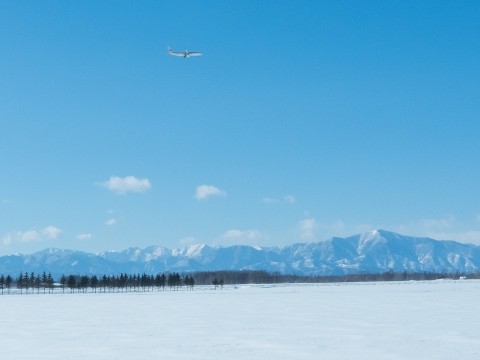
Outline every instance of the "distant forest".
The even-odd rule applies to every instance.
[[[42,274],[28,273],[21,273],[15,278],[8,276],[0,275],[0,295],[13,292],[17,294],[42,293],[79,293],[91,292],[95,293],[116,292],[135,292],[158,291],[167,289],[172,290],[186,289],[192,291],[195,285],[208,285],[215,289],[221,289],[225,285],[258,284],[303,283],[330,283],[353,282],[404,281],[414,281],[446,279],[480,279],[480,272],[474,273],[453,273],[415,272],[416,273],[390,271],[378,274],[362,274],[315,276],[285,275],[263,271],[221,271],[199,272],[183,274],[176,273],[148,274],[126,274],[97,276],[93,275],[62,275],[59,279],[55,280],[50,273],[43,272]]]

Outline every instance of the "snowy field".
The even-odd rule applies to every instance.
[[[28,295],[0,296],[0,360],[30,359],[99,359],[106,360],[157,359],[434,359],[480,359],[480,281],[467,281],[453,281],[311,285],[253,286],[225,287],[222,291],[199,287],[192,291],[171,291],[143,293]]]

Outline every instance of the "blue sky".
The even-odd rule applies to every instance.
[[[472,1],[272,1],[41,1],[0,2],[0,254],[27,253],[50,247],[97,251],[158,244],[173,248],[199,242],[214,245],[246,244],[272,246],[350,235],[378,228],[414,235],[480,244],[480,20],[480,3]],[[202,57],[183,59],[167,55],[167,46],[204,52]]]

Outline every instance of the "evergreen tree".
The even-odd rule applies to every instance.
[[[67,278],[63,273],[60,279],[60,284],[62,288],[62,292],[64,293],[66,285],[67,285]]]
[[[155,278],[154,283],[157,288],[157,291],[159,291],[161,286],[162,286],[161,280],[161,275],[159,274],[157,274]]]
[[[110,292],[114,291],[113,287],[114,281],[114,277],[112,276],[107,276],[106,281],[107,288],[109,289],[109,293]]]
[[[127,284],[128,278],[127,274],[120,274],[119,281],[119,286],[122,292],[123,292],[125,288],[125,291],[127,291]]]
[[[22,295],[23,292],[24,282],[24,280],[23,273],[21,272],[18,277],[16,283],[17,288],[20,289]]]
[[[10,292],[10,288],[13,281],[12,277],[9,275],[8,274],[5,280],[5,285],[6,287],[8,292]]]
[[[181,277],[179,273],[175,273],[174,276],[174,282],[177,289],[178,290],[180,286],[182,286],[183,283]]]
[[[41,286],[41,278],[39,274],[36,275],[38,276],[34,276],[34,286],[37,290],[37,294],[39,294]]]
[[[161,278],[162,290],[166,289],[165,288],[166,283],[167,279],[166,275],[163,273],[162,272]]]
[[[129,286],[129,290],[131,293],[132,289],[133,287],[134,289],[134,277],[133,275],[129,275],[128,284]]]
[[[33,293],[36,286],[36,282],[35,284],[36,278],[36,274],[35,276],[34,272],[31,272],[29,280],[29,287],[32,288],[32,293]]]
[[[86,289],[88,288],[89,282],[89,277],[85,275],[83,276],[81,276],[78,284],[83,293],[85,293]]]
[[[3,274],[0,277],[0,284],[1,294],[3,295],[5,284],[5,278]]]
[[[153,292],[154,286],[155,279],[153,275],[150,275],[148,280],[149,284],[149,285],[151,288]]]
[[[140,285],[142,288],[144,292],[145,290],[148,285],[148,278],[146,274],[144,273],[143,273],[140,278]]]
[[[93,275],[90,280],[90,287],[94,290],[95,294],[97,292],[97,288],[99,283],[99,281],[97,277],[98,276]]]
[[[48,286],[47,280],[47,276],[45,271],[43,271],[41,280],[41,284],[43,288],[43,292],[45,295],[46,289]]]
[[[103,288],[103,292],[105,293],[106,292],[106,288],[108,283],[108,279],[106,275],[103,275],[101,280],[100,284]]]
[[[134,274],[132,277],[132,281],[133,289],[134,291],[138,291],[137,290],[138,279],[137,274]]]
[[[174,274],[170,273],[168,276],[167,280],[167,284],[169,287],[171,291],[172,287],[174,287],[175,283]]]
[[[47,286],[49,290],[49,293],[53,293],[54,287],[54,280],[51,274],[52,273],[48,273],[47,278]]]
[[[187,275],[184,280],[184,284],[187,286],[187,290],[189,288],[193,290],[194,284],[195,284],[195,280],[194,280],[193,276],[189,276]]]
[[[26,271],[23,278],[23,286],[25,289],[27,295],[28,291],[28,290],[30,286],[30,278],[28,273]]]
[[[73,293],[75,288],[77,284],[77,282],[74,276],[73,275],[69,275],[67,281],[67,288],[68,286],[70,288],[70,292]]]

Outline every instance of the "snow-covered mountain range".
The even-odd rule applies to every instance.
[[[434,239],[405,236],[383,230],[376,230],[344,238],[334,237],[321,242],[299,243],[283,247],[256,247],[240,245],[226,247],[202,245],[193,245],[178,249],[170,249],[160,246],[151,246],[144,249],[132,248],[119,252],[115,251],[108,251],[96,254],[52,248],[28,255],[12,255],[0,257],[0,274],[16,276],[21,272],[49,272],[55,277],[65,274],[93,274],[146,273],[226,270],[263,270],[285,274],[310,275],[322,275],[368,273],[380,273],[390,270],[416,272],[424,271],[447,272],[475,272],[480,270],[480,246],[449,241],[439,241]]]

